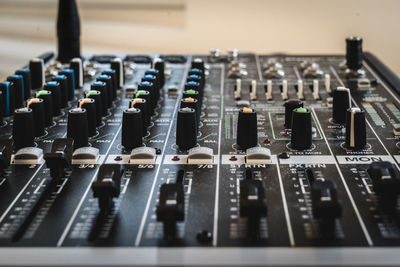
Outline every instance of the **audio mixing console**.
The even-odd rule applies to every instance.
[[[0,132],[0,265],[308,265],[397,265],[400,261],[400,219],[398,198],[400,193],[400,80],[371,53],[363,53],[361,37],[346,38],[346,55],[259,55],[231,50],[223,54],[213,48],[208,55],[79,55],[79,46],[59,44],[59,54],[47,53],[31,60],[27,66],[10,72],[10,76],[0,84],[1,127]],[[68,38],[59,33],[60,43]]]

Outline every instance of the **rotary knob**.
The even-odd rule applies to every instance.
[[[87,114],[87,119],[88,135],[91,136],[95,136],[97,132],[96,129],[96,121],[97,123],[96,116],[96,109],[95,100],[90,98],[83,98],[85,99],[80,99],[78,102],[78,107],[82,109],[85,109]]]
[[[40,90],[40,91],[36,93],[36,98],[39,98],[43,100],[44,112],[43,117],[44,115],[44,122],[46,127],[48,127],[52,125],[53,123],[53,101],[52,92],[50,91],[44,90]]]
[[[342,87],[338,87],[333,93],[332,119],[335,123],[344,124],[346,121],[346,114],[347,110],[351,107],[351,98],[350,91],[348,88]]]
[[[88,125],[87,114],[86,109],[80,108],[74,108],[70,110],[69,110],[68,114],[67,131],[67,137],[74,139],[74,149],[80,148],[88,145]]]
[[[298,108],[303,107],[303,102],[299,100],[289,100],[284,103],[285,110],[285,121],[284,125],[286,129],[291,129],[292,117],[293,110]]]
[[[364,111],[359,108],[350,108],[347,110],[346,121],[346,147],[350,149],[356,149],[356,150],[364,148],[366,144],[366,128],[365,115]]]
[[[34,120],[33,113],[32,109],[28,108],[21,108],[16,110],[14,114],[13,127],[13,137],[15,147],[17,150],[21,148],[28,147],[34,147],[34,135],[35,137],[34,128]]]
[[[257,146],[258,142],[257,119],[257,115],[254,109],[248,108],[242,108],[239,112],[237,126],[237,140],[236,142],[239,147],[244,150],[253,147]]]
[[[139,147],[143,145],[143,129],[142,124],[143,126],[141,110],[137,108],[130,108],[123,112],[121,142],[124,147],[129,150],[133,148]]]
[[[34,129],[34,136],[37,137],[43,136],[45,133],[44,129],[45,125],[45,108],[43,99],[38,98],[34,98],[27,101],[27,108],[32,110],[33,115]]]
[[[298,150],[303,150],[311,148],[312,142],[312,122],[311,113],[307,108],[300,107],[292,111],[291,142],[291,148]]]
[[[197,129],[196,114],[195,109],[189,108],[182,108],[178,110],[177,122],[176,135],[176,143],[181,150],[185,150],[189,149],[193,147],[197,144]]]

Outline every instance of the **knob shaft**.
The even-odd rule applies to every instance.
[[[74,149],[80,148],[88,145],[88,125],[87,114],[86,109],[80,108],[74,108],[70,110],[69,110],[68,114],[67,133],[67,137],[72,138],[74,141]]]
[[[142,124],[143,126],[141,110],[136,108],[130,108],[123,111],[122,130],[122,139],[121,143],[126,149],[130,149],[142,146],[143,144],[143,131]]]
[[[21,148],[28,147],[34,147],[34,139],[35,135],[34,130],[34,120],[33,113],[32,109],[28,108],[21,108],[16,110],[14,114],[13,127],[13,135],[14,145],[17,150]]]
[[[181,150],[185,150],[189,149],[193,147],[197,144],[197,130],[196,113],[194,109],[188,108],[182,108],[178,110],[177,120],[176,137],[176,143]]]
[[[303,107],[303,102],[299,100],[289,100],[284,103],[285,110],[285,121],[284,125],[286,129],[290,129],[291,127],[293,110],[298,108]]]
[[[335,123],[344,124],[346,121],[346,114],[347,110],[351,107],[351,98],[350,91],[348,88],[342,87],[338,87],[333,93],[332,119],[333,119]]]
[[[366,144],[366,128],[365,115],[364,111],[359,108],[350,108],[347,110],[346,123],[346,147],[350,149],[356,149],[356,150],[364,148]]]
[[[248,108],[242,108],[239,112],[238,118],[237,129],[237,140],[236,142],[239,147],[244,150],[252,147],[256,147],[258,143],[257,117],[255,110]]]
[[[312,123],[311,112],[305,108],[298,108],[292,111],[291,141],[291,148],[298,150],[303,150],[311,148],[312,142]]]

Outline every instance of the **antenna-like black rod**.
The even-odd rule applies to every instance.
[[[59,0],[58,12],[57,25],[58,49],[58,60],[63,63],[67,63],[73,58],[80,57],[80,21],[77,6],[75,0]]]

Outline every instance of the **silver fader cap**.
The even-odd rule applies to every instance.
[[[271,163],[271,153],[270,149],[263,147],[251,147],[253,148],[248,148],[246,151],[246,164],[266,164]]]
[[[18,150],[14,156],[13,164],[38,164],[42,162],[43,158],[43,150],[39,148],[35,147],[26,147]]]
[[[92,147],[82,147],[75,150],[72,155],[72,164],[96,164],[99,157],[99,149]]]
[[[187,163],[190,164],[212,164],[213,162],[213,149],[206,147],[195,147],[188,150],[189,155],[188,153]]]
[[[132,149],[129,162],[131,164],[155,164],[156,158],[156,149],[151,147],[139,147]]]

